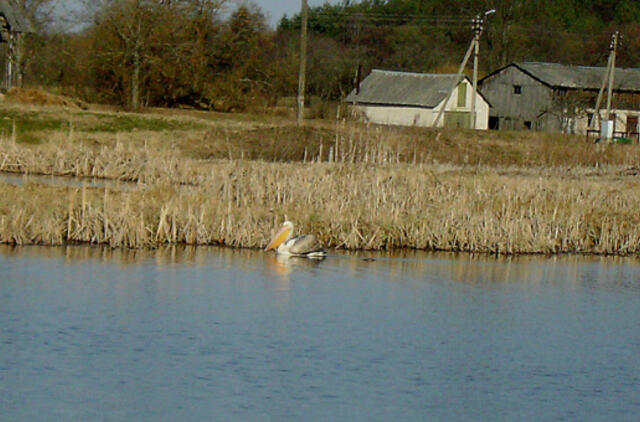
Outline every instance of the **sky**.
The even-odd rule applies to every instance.
[[[301,11],[302,0],[253,0],[253,2],[259,6],[267,18],[272,27],[275,27],[285,13],[290,17]],[[309,7],[318,6],[328,2],[334,4],[340,2],[337,0],[308,0]]]
[[[236,5],[244,2],[249,3],[255,3],[262,11],[267,18],[269,24],[274,28],[285,13],[289,17],[301,11],[302,0],[230,0],[232,10]],[[64,15],[64,11],[80,8],[81,0],[63,0],[59,2],[58,14]],[[337,4],[342,0],[308,0],[309,7],[318,6],[327,3]]]

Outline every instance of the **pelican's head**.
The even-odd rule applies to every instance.
[[[289,221],[285,221],[280,229],[269,243],[265,249],[265,252],[276,248],[291,237],[293,232],[293,223]]]

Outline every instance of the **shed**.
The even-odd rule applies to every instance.
[[[21,85],[21,72],[19,71],[23,56],[22,36],[26,33],[33,33],[34,29],[31,23],[20,6],[16,4],[13,0],[0,0],[0,43],[7,43],[7,54],[5,80],[7,89],[11,88],[15,79]]]
[[[374,70],[346,97],[345,102],[351,104],[353,111],[372,123],[392,125],[427,127],[432,126],[452,86],[457,78],[457,74],[435,74],[402,72],[381,70]],[[438,126],[461,128],[471,128],[471,102],[473,90],[470,80],[464,77],[447,103],[443,119]],[[477,129],[487,129],[490,104],[482,95],[476,92]]]
[[[588,121],[593,115],[597,96],[602,84],[606,71],[606,67],[581,66],[536,62],[524,63],[512,63],[493,72],[480,81],[481,91],[492,104],[489,120],[489,127],[496,129],[526,129],[575,133],[586,133]],[[640,69],[625,69],[617,68],[615,72],[613,104],[619,130],[625,125],[625,132],[637,132],[637,117],[640,113]],[[629,123],[632,127],[626,128]]]
[[[9,32],[18,33],[30,33],[34,32],[31,22],[26,17],[21,8],[11,0],[0,0],[0,22],[2,25],[0,29],[1,41],[4,42],[9,42],[8,34]]]

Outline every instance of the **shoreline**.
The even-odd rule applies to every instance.
[[[310,262],[321,262],[327,259],[354,259],[364,262],[381,262],[389,259],[410,260],[431,257],[448,257],[452,258],[463,257],[473,260],[478,259],[504,260],[525,259],[540,259],[544,260],[561,259],[611,259],[632,260],[640,263],[640,254],[620,255],[610,254],[561,252],[552,254],[536,253],[498,254],[492,253],[436,250],[425,250],[406,248],[397,248],[392,250],[336,249],[328,249],[327,257],[319,260],[311,259]],[[197,245],[182,243],[161,245],[151,248],[131,248],[111,247],[105,244],[96,244],[76,242],[56,245],[34,244],[19,244],[0,243],[0,254],[20,250],[24,251],[53,250],[67,251],[71,249],[80,251],[85,250],[93,251],[97,253],[138,254],[153,256],[157,254],[174,253],[191,254],[201,252],[207,253],[212,250],[227,253],[255,253],[262,254],[266,258],[275,259],[279,257],[272,251],[265,252],[262,248],[235,247],[215,244],[205,244]],[[298,261],[306,261],[309,259],[302,257],[282,256],[282,258]]]

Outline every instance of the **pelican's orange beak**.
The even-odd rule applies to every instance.
[[[291,228],[285,226],[280,229],[269,243],[265,249],[265,252],[276,248],[285,241],[287,240],[291,233]]]

